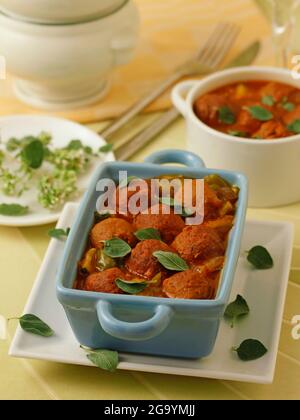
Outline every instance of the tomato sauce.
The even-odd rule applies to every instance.
[[[183,299],[214,299],[217,292],[220,276],[225,260],[228,236],[233,226],[239,190],[217,175],[210,175],[204,179],[204,220],[202,224],[186,225],[186,214],[175,214],[170,200],[170,205],[162,204],[155,208],[156,213],[152,214],[151,207],[145,212],[138,214],[116,214],[106,217],[102,220],[97,219],[90,232],[88,243],[82,259],[79,263],[77,277],[74,288],[91,292],[119,294],[135,294],[133,295]],[[117,239],[122,241],[123,246],[128,247],[128,252],[122,257],[111,257],[105,246],[111,239]],[[157,253],[167,254],[176,260],[175,267],[171,268],[157,258]],[[184,179],[178,176],[179,183],[183,186]],[[176,199],[175,193],[168,199]],[[193,185],[198,180],[191,180]],[[132,195],[128,194],[128,200]]]
[[[194,106],[194,111],[200,120],[213,129],[232,136],[260,140],[269,140],[289,137],[300,133],[300,89],[286,84],[276,82],[264,81],[247,81],[232,84],[225,86],[203,95],[196,100]]]

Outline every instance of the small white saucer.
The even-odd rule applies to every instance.
[[[237,294],[244,295],[251,309],[251,314],[232,329],[226,322],[222,323],[214,351],[210,357],[199,360],[191,360],[177,359],[130,354],[121,354],[119,369],[209,378],[267,384],[272,383],[274,376],[285,299],[288,282],[293,242],[293,228],[291,223],[247,221],[242,247],[242,253],[256,245],[266,246],[274,258],[275,264],[273,269],[265,271],[259,271],[251,269],[243,254],[240,259],[231,298],[235,299]],[[63,310],[56,298],[55,287],[55,275],[65,244],[56,240],[52,240],[24,312],[38,315],[55,330],[55,337],[45,339],[25,333],[18,328],[10,349],[10,356],[35,359],[71,364],[91,366],[84,352],[80,348],[74,337]],[[246,363],[239,360],[235,354],[231,352],[231,348],[237,346],[244,340],[249,338],[253,338],[261,340],[269,350],[266,356],[256,361]],[[59,227],[68,228],[74,219],[78,204],[67,204],[59,221]]]
[[[55,147],[64,147],[72,140],[76,139],[81,140],[83,144],[90,147],[96,152],[102,146],[106,144],[103,138],[91,130],[79,124],[64,119],[45,116],[40,116],[19,115],[15,116],[9,116],[0,118],[0,133],[1,143],[5,143],[12,137],[20,138],[30,135],[39,135],[42,131],[48,132],[53,136],[52,145]],[[62,209],[51,211],[44,208],[37,202],[37,190],[33,188],[23,194],[21,198],[8,197],[0,192],[0,203],[17,203],[24,206],[29,206],[30,210],[29,214],[19,217],[0,216],[0,225],[11,226],[31,226],[47,224],[57,221],[61,213]],[[112,152],[100,158],[95,159],[86,173],[81,176],[78,181],[78,194],[73,201],[79,201],[87,187],[91,176],[94,170],[97,166],[105,161],[111,161],[115,159]]]

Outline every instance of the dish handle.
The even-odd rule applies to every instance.
[[[106,301],[100,301],[97,305],[97,312],[99,321],[104,331],[108,334],[118,339],[134,341],[142,341],[151,339],[159,335],[166,329],[170,322],[173,315],[172,309],[164,305],[158,305],[155,309],[154,315],[151,319],[141,322],[134,323],[118,320],[113,314],[113,308],[112,304]]]
[[[148,158],[145,159],[145,163],[156,164],[164,164],[171,163],[182,164],[188,167],[197,168],[197,169],[206,167],[204,161],[197,155],[193,153],[183,150],[179,150],[171,149],[169,150],[165,150],[151,154]]]
[[[172,101],[175,106],[181,114],[185,117],[186,117],[187,112],[188,108],[187,103],[185,98],[191,89],[195,87],[195,85],[200,82],[193,80],[188,80],[180,83],[175,86],[172,91]]]

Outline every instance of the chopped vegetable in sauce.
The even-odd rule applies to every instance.
[[[300,133],[300,90],[295,87],[277,82],[259,81],[246,81],[225,86],[202,96],[195,101],[194,108],[195,112],[199,119],[211,127],[219,131],[235,137],[254,139],[275,139],[289,137]]]

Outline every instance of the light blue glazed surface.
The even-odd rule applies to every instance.
[[[144,163],[138,164],[123,162],[114,162],[101,165],[97,170],[83,199],[70,234],[67,241],[63,259],[57,277],[57,295],[65,310],[74,333],[81,345],[93,348],[115,349],[120,351],[189,358],[205,357],[212,352],[216,339],[220,322],[229,299],[239,254],[247,208],[248,184],[244,175],[232,172],[206,169],[204,163],[198,156],[183,150],[165,150],[150,156]],[[107,178],[118,180],[119,171],[127,171],[129,176],[133,175],[144,178],[150,178],[165,174],[180,174],[184,176],[201,178],[210,174],[218,174],[240,188],[240,193],[234,228],[231,233],[228,246],[225,265],[218,294],[215,300],[180,300],[148,297],[106,294],[80,291],[72,289],[76,277],[77,263],[81,259],[86,246],[89,233],[94,221],[94,214],[98,197],[96,186],[100,179]],[[187,167],[163,165],[169,163],[180,163]]]

